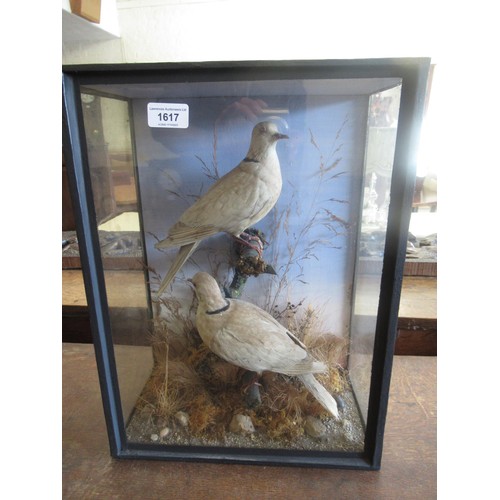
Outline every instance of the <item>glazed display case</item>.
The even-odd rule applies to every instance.
[[[74,66],[63,67],[64,148],[77,226],[78,244],[90,314],[111,452],[114,457],[212,461],[373,469],[380,467],[400,293],[429,60],[421,59],[235,62],[170,64]],[[198,285],[201,279],[214,280],[219,307],[210,308]],[[308,369],[296,356],[309,360]],[[242,310],[241,300],[252,305]]]

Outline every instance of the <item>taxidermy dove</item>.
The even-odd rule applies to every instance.
[[[240,164],[217,181],[208,191],[183,213],[178,222],[170,228],[168,236],[154,246],[158,249],[181,246],[178,254],[161,284],[157,293],[161,294],[172,280],[203,239],[221,232],[226,232],[241,240],[246,241],[244,231],[263,218],[272,209],[279,197],[282,185],[280,166],[276,150],[277,141],[289,137],[278,132],[277,126],[271,122],[260,122],[253,128],[249,152]]]
[[[215,279],[205,272],[198,272],[190,281],[194,287],[198,301],[196,317],[196,325],[203,342],[216,354],[230,363],[250,371],[256,372],[260,375],[264,370],[292,376],[297,376],[309,391],[335,418],[339,417],[336,401],[329,393],[315,378],[312,374],[327,371],[326,365],[312,357],[307,351],[305,345],[301,342],[267,312],[248,302],[236,299],[227,299],[223,297]]]

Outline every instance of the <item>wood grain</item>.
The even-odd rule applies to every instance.
[[[436,357],[395,357],[381,471],[375,472],[342,470],[149,461],[143,460],[123,461],[110,458],[92,345],[63,344],[63,498],[94,499],[156,499],[160,498],[213,499],[229,498],[248,499],[295,499],[368,498],[372,500],[383,499],[430,499],[436,496]]]
[[[405,276],[403,280],[399,316],[414,318],[437,318],[437,279],[433,277],[416,277]],[[140,307],[146,305],[145,296],[144,273],[140,271],[106,271],[106,283],[114,306],[129,307]],[[62,275],[62,301],[63,305],[83,306],[87,304],[81,270],[63,270]],[[379,281],[374,279],[371,286],[368,282],[367,291],[369,297],[365,300],[377,300],[379,295],[376,287]]]
[[[144,273],[141,271],[124,271],[112,270],[110,271],[105,271],[105,278],[109,307],[147,307]],[[62,302],[63,306],[87,306],[87,301],[84,286],[83,276],[81,270],[62,270]]]
[[[399,317],[433,319],[437,319],[437,278],[433,277],[425,277],[405,276],[403,279],[400,304],[399,313]]]
[[[395,354],[400,355],[410,355],[433,356],[437,356],[437,320],[424,318],[411,318],[399,317],[396,343],[395,348]]]

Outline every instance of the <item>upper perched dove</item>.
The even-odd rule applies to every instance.
[[[215,279],[205,272],[198,272],[190,281],[194,287],[198,301],[196,317],[196,325],[203,342],[216,354],[230,363],[260,374],[264,371],[270,371],[298,377],[315,398],[335,417],[339,415],[336,401],[329,393],[315,378],[312,374],[327,371],[326,365],[312,357],[307,351],[305,345],[269,314],[255,305],[241,300],[224,298]]]
[[[227,232],[239,239],[244,231],[260,220],[273,208],[278,199],[282,188],[282,181],[279,161],[276,150],[277,141],[289,137],[278,132],[277,126],[271,122],[261,122],[254,127],[247,155],[239,165],[222,177],[200,198],[184,212],[177,223],[171,227],[167,237],[155,245],[156,248],[165,248],[175,246],[181,247],[177,256],[158,289],[158,296],[162,293],[202,240],[220,232]]]

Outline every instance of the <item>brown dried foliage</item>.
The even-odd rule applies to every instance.
[[[189,413],[190,434],[197,436],[206,435],[222,438],[232,417],[235,413],[245,413],[251,416],[255,427],[266,433],[271,438],[296,438],[303,433],[303,420],[307,415],[320,416],[329,414],[309,393],[296,378],[269,372],[264,373],[260,382],[262,403],[256,409],[249,409],[246,405],[242,378],[245,371],[223,360],[209,350],[189,323],[182,333],[171,331],[165,321],[157,320],[152,337],[156,361],[153,373],[138,405],[139,410],[146,408],[153,418],[171,419],[180,410]],[[300,319],[296,316],[289,323],[290,330],[305,343],[313,356],[324,362],[330,367],[327,373],[315,375],[330,393],[342,393],[346,387],[346,376],[340,364],[345,357],[346,341],[333,335],[318,335],[317,330],[317,316],[313,308],[308,308]]]

